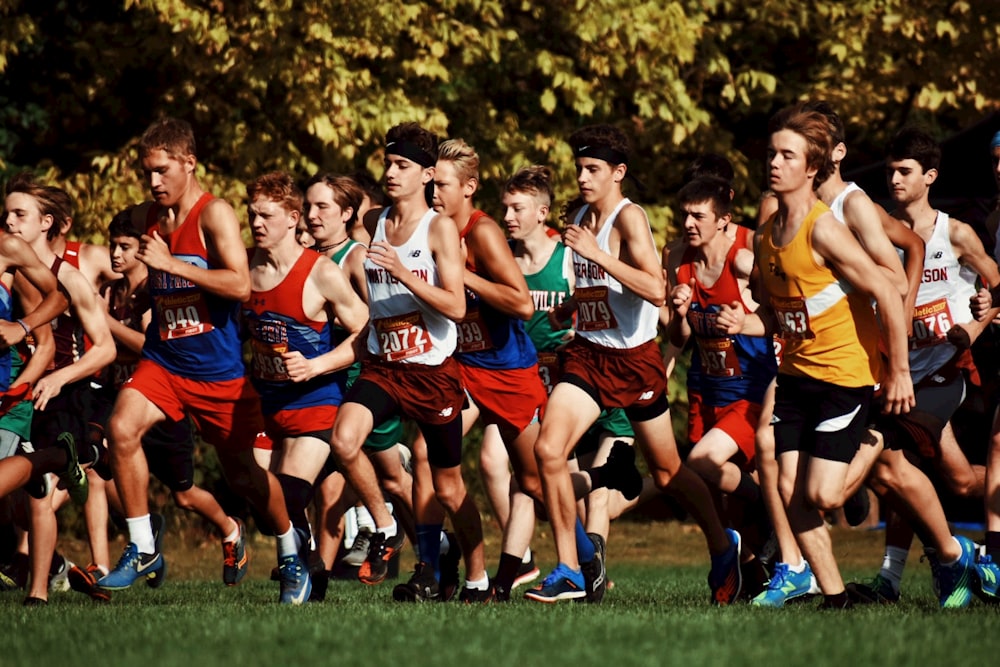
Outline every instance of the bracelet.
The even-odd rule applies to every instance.
[[[24,330],[26,336],[31,333],[31,327],[22,319],[19,318],[15,320],[17,324],[19,324]]]

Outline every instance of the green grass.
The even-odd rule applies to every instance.
[[[290,609],[277,604],[277,584],[253,578],[230,590],[216,582],[173,580],[155,592],[140,584],[101,606],[74,592],[53,594],[48,608],[23,608],[19,592],[0,595],[0,613],[5,629],[0,665],[26,667],[37,665],[177,665],[185,667],[206,664],[269,665],[445,665],[578,666],[627,667],[633,665],[847,665],[950,664],[957,660],[970,665],[994,665],[1000,650],[1000,609],[977,601],[967,610],[941,612],[931,596],[927,566],[913,562],[908,569],[903,602],[893,607],[857,608],[849,612],[819,612],[812,601],[777,610],[760,610],[743,605],[722,609],[710,607],[704,567],[616,564],[610,574],[616,585],[601,606],[568,603],[550,606],[518,600],[508,605],[468,606],[457,604],[400,605],[391,601],[391,582],[370,588],[354,582],[332,581],[327,601]],[[848,570],[848,578],[864,574]]]

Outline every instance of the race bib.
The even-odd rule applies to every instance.
[[[708,376],[717,377],[738,377],[742,375],[741,368],[732,339],[725,337],[702,338],[698,337],[697,341],[701,358],[703,372]]]
[[[808,312],[804,297],[783,297],[771,296],[771,302],[779,321],[784,342],[811,339],[815,338],[815,333],[811,330]]]
[[[941,298],[929,303],[915,306],[913,314],[913,336],[910,341],[910,349],[918,349],[938,345],[947,342],[946,334],[954,324],[947,299]]]
[[[282,355],[289,350],[287,342],[281,343],[268,343],[252,337],[251,342],[252,362],[251,369],[254,378],[270,382],[287,381],[291,379],[283,362]]]
[[[378,356],[385,361],[397,361],[428,352],[432,349],[432,343],[421,313],[413,312],[402,316],[376,319],[374,324],[378,339],[379,349]]]
[[[457,323],[457,352],[462,353],[476,352],[490,349],[494,347],[481,313],[477,307],[467,312],[467,316]]]
[[[777,364],[780,368],[783,359],[784,345],[784,341],[780,335],[774,334],[772,339],[774,354]]]
[[[577,329],[581,331],[598,331],[613,328],[617,328],[618,324],[611,310],[608,298],[609,290],[607,286],[579,287],[574,293],[577,303],[578,318],[577,323]]]
[[[210,320],[209,310],[203,296],[199,291],[191,293],[171,294],[158,297],[155,302],[158,318],[160,338],[165,341],[188,337],[203,334],[213,330]]]
[[[559,360],[557,352],[538,352],[538,368],[539,376],[548,394],[550,394],[559,377]]]

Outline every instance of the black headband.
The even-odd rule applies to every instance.
[[[576,158],[591,158],[603,160],[613,165],[623,164],[627,165],[628,161],[627,155],[624,153],[606,146],[596,145],[585,145],[576,148],[574,152]]]
[[[387,143],[385,150],[386,154],[393,154],[401,156],[414,162],[425,168],[433,167],[436,163],[436,157],[415,143],[404,140]]]

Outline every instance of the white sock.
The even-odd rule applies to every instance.
[[[140,553],[151,554],[155,552],[155,544],[150,519],[150,515],[148,514],[138,517],[126,518],[130,541],[136,545]]]
[[[961,555],[963,551],[961,543],[953,536],[951,537],[959,547],[960,555],[959,557],[950,561],[946,562],[943,560],[940,561],[943,566],[953,566],[961,559]]]
[[[234,542],[238,539],[240,535],[240,531],[239,524],[236,520],[230,517],[234,524],[234,528],[232,532],[224,537],[222,541],[225,542]]]
[[[798,565],[793,566],[790,564],[788,564],[789,570],[795,573],[804,573],[807,563],[803,558]]]
[[[894,591],[898,593],[901,585],[901,579],[905,566],[909,551],[909,549],[891,546],[887,546],[882,566],[879,574],[892,585]]]
[[[489,586],[489,580],[488,576],[484,576],[481,580],[474,581],[466,579],[465,587],[471,590],[487,590]]]
[[[364,529],[368,529],[368,531],[374,533],[376,528],[374,520],[370,512],[365,506],[361,505],[354,508],[358,530],[360,532]]]
[[[297,554],[300,545],[296,532],[293,525],[289,524],[287,531],[277,535],[277,549],[279,559],[286,556]]]
[[[530,546],[526,551],[522,559],[522,563],[526,563],[525,564],[530,562],[532,558],[532,552],[530,548]]]
[[[394,519],[389,527],[376,527],[376,532],[381,532],[387,538],[396,537],[398,530],[398,524]]]

